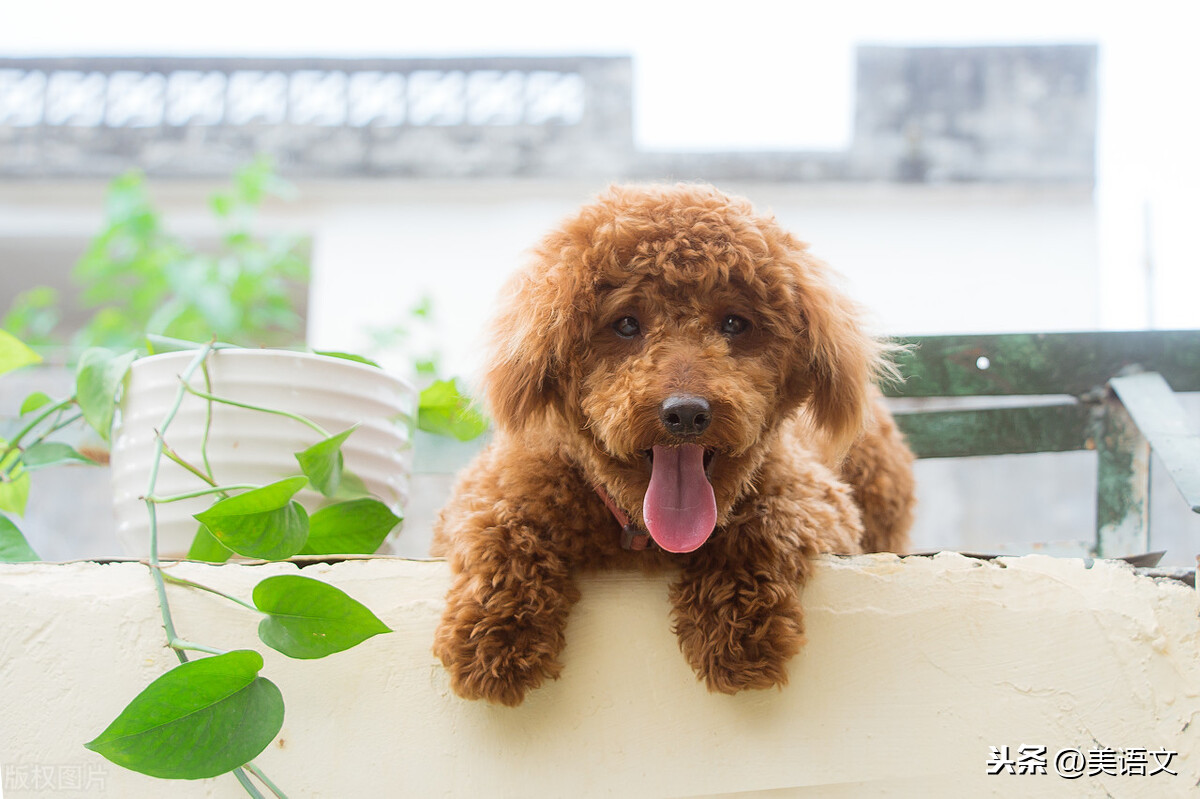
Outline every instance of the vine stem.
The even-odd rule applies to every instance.
[[[55,422],[51,427],[40,434],[31,441],[27,448],[42,442],[48,437],[59,430],[69,426],[82,417],[82,413],[77,413],[67,418]]]
[[[226,654],[227,651],[214,648],[177,638],[169,642],[169,646],[176,651],[184,650],[185,651],[196,651],[214,655]]]
[[[330,438],[331,434],[315,422],[301,415],[278,409],[269,408],[236,401],[216,396],[210,393],[193,388],[185,383],[185,390],[197,397],[210,401],[250,410],[277,415],[292,419],[309,427],[325,438]]]
[[[145,500],[149,517],[150,535],[150,550],[149,567],[154,580],[165,631],[169,643],[179,639],[175,629],[166,592],[158,551],[157,503],[152,500],[156,488],[159,469],[166,446],[161,431],[157,437],[157,447],[150,466],[150,473]],[[180,385],[171,406],[158,429],[163,432],[169,427],[180,407],[186,394],[187,381],[207,358],[212,349],[212,343],[203,346],[180,376]],[[188,658],[184,649],[173,649],[181,664],[187,662]]]
[[[26,435],[38,425],[55,413],[64,410],[76,401],[73,395],[72,397],[50,405],[33,419],[24,427],[14,435],[8,443],[10,449],[18,447],[22,438]]]
[[[171,583],[194,588],[214,594],[228,600],[257,613],[263,612],[253,605],[216,589],[182,578],[163,572],[163,576],[166,581]]]
[[[173,450],[170,447],[164,446],[163,454],[168,458],[183,468],[199,478],[214,488],[218,485],[213,478],[186,461]]]
[[[19,452],[22,448],[20,444],[22,439],[40,424],[55,413],[60,413],[75,402],[75,397],[70,398],[50,405],[22,428],[10,440],[5,443],[0,451],[0,460],[6,459],[10,453],[15,451]],[[8,464],[4,465],[0,477],[9,478],[15,466],[21,462],[19,457]],[[37,440],[39,441],[50,433],[45,433]]]
[[[263,795],[251,781],[244,770],[244,768],[248,768],[249,764],[247,766],[236,768],[232,771],[234,775],[245,790],[254,799],[266,799]]]
[[[215,345],[211,342],[203,347],[180,376],[180,385],[171,406],[159,427],[155,454],[151,462],[148,486],[144,499],[149,517],[150,537],[150,550],[149,567],[154,581],[168,643],[182,664],[188,661],[187,650],[201,651],[220,655],[221,651],[188,642],[178,636],[175,629],[165,588],[166,579],[159,560],[158,549],[157,505],[153,498],[157,483],[159,467],[167,449],[163,435],[177,414],[185,396],[189,390],[188,381],[198,368],[205,364],[209,354],[213,351]],[[249,795],[255,799],[266,799],[246,774],[245,769],[250,769],[277,797],[286,798],[254,764],[247,764],[233,770],[233,774]],[[182,578],[170,578],[175,582]]]
[[[216,482],[210,462],[207,450],[211,428],[213,412],[212,403],[208,402],[205,406],[205,421],[201,439],[200,449],[203,465],[210,484],[215,486]],[[201,368],[206,392],[211,394],[212,390],[211,377],[206,360]]]
[[[279,788],[259,769],[255,763],[251,762],[245,765],[244,768],[260,780],[274,795],[280,799],[286,799],[286,794]]]
[[[232,491],[259,489],[261,486],[253,484],[233,484],[235,485],[217,486],[179,494],[165,496],[147,495],[142,498],[146,502],[154,504],[164,504],[208,495],[226,493]]]

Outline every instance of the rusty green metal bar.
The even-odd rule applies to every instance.
[[[1163,377],[1156,373],[1143,373],[1114,378],[1109,384],[1170,474],[1174,483],[1193,511],[1200,513],[1200,438],[1183,408]]]
[[[896,420],[918,458],[939,458],[1070,451],[1090,448],[1092,436],[1092,410],[1081,402],[1057,405],[927,412],[896,412]]]
[[[1110,393],[1103,399],[1103,413],[1099,420],[1096,444],[1098,459],[1096,556],[1109,558],[1147,552],[1149,545],[1149,511],[1150,487],[1149,478],[1150,446],[1126,408],[1116,396]]]
[[[1082,395],[1102,386],[1128,366],[1138,364],[1143,370],[1160,372],[1175,391],[1200,391],[1200,331],[1189,330],[942,336],[903,338],[896,341],[911,348],[897,357],[897,364],[906,381],[884,388],[886,394],[901,397],[1012,395]]]

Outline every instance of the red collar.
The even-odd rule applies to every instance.
[[[618,507],[606,490],[598,483],[593,486],[595,491],[621,526],[621,545],[624,550],[642,551],[652,545],[652,539],[648,533],[632,523],[628,515]]]

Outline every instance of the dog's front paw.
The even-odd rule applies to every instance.
[[[452,594],[435,638],[434,651],[449,672],[452,689],[465,699],[483,699],[509,706],[520,705],[528,690],[538,687],[547,679],[557,679],[562,668],[557,656],[565,641],[560,620],[536,615],[488,608],[487,603],[470,596],[456,596]]]
[[[463,630],[443,630],[439,632],[434,651],[441,659],[449,674],[452,688],[460,696],[466,699],[482,699],[508,706],[516,706],[522,702],[528,690],[538,687],[547,678],[556,679],[561,669],[555,658],[526,643],[517,643],[502,635],[473,636]]]
[[[796,586],[782,581],[763,580],[762,575],[743,573],[688,576],[672,587],[673,620],[682,652],[700,679],[704,680],[710,691],[731,694],[747,689],[763,689],[787,684],[787,664],[804,643],[802,613]]]

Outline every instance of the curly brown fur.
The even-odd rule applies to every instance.
[[[494,440],[465,473],[435,527],[434,553],[447,556],[456,575],[434,645],[459,695],[517,705],[528,690],[559,676],[566,618],[579,593],[573,575],[592,568],[678,569],[670,594],[675,631],[686,659],[711,690],[728,693],[785,684],[788,661],[804,642],[800,590],[817,553],[904,550],[912,516],[911,457],[872,382],[889,369],[885,346],[861,331],[856,307],[835,288],[830,271],[800,242],[742,200],[701,185],[614,187],[543,240],[530,266],[515,276],[496,322],[485,387],[496,428]],[[705,472],[716,508],[715,528],[706,541],[681,552],[622,550],[618,524],[593,487],[599,486],[643,529],[654,447],[658,453],[703,450]],[[669,427],[663,401],[683,396],[706,400],[703,424]]]

